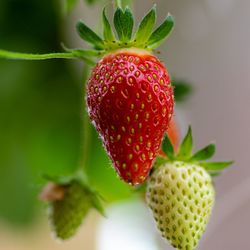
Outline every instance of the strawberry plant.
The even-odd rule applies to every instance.
[[[23,60],[76,59],[84,61],[85,67],[86,83],[86,110],[90,120],[95,128],[110,159],[115,170],[122,181],[132,186],[141,185],[138,189],[144,192],[142,187],[146,185],[146,202],[152,211],[158,227],[164,237],[177,249],[195,249],[209,219],[214,202],[215,193],[211,177],[227,166],[233,162],[205,162],[215,153],[215,146],[212,144],[192,155],[192,134],[190,128],[176,154],[174,147],[171,142],[177,139],[167,137],[163,140],[165,134],[171,134],[169,129],[174,111],[174,94],[177,101],[182,100],[190,90],[185,83],[176,81],[174,90],[167,68],[154,54],[155,50],[164,42],[174,28],[174,18],[169,14],[159,26],[155,28],[156,18],[156,9],[155,5],[144,17],[133,34],[134,17],[130,8],[124,6],[128,1],[116,1],[117,7],[114,12],[113,30],[104,8],[102,15],[103,34],[100,36],[82,21],[77,22],[76,28],[80,37],[92,47],[88,49],[70,49],[63,46],[64,51],[59,53],[37,54],[29,54],[0,50],[0,58]],[[93,207],[103,214],[102,200],[91,183],[86,168],[88,161],[87,149],[89,145],[88,127],[89,121],[85,114],[84,119],[84,140],[83,144],[84,152],[82,163],[84,169],[79,168],[74,175],[68,178],[59,176],[47,176],[49,183],[42,192],[41,199],[48,202],[49,218],[52,229],[57,237],[64,240],[73,236]],[[78,1],[67,1],[69,11]]]

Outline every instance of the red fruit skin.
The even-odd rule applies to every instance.
[[[133,185],[140,184],[144,182],[149,173],[153,162],[159,150],[164,134],[167,129],[173,113],[174,100],[172,88],[169,75],[165,67],[155,56],[145,51],[122,50],[115,53],[107,55],[102,59],[98,63],[93,70],[87,86],[87,100],[88,112],[91,120],[102,140],[105,148],[116,170],[121,178],[125,181]]]

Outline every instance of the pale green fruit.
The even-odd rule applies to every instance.
[[[91,195],[89,191],[77,181],[73,181],[73,182],[67,185],[63,185],[65,192],[63,199],[54,201],[49,204],[49,213],[50,223],[55,234],[57,238],[64,240],[69,238],[73,236],[76,232],[82,223],[84,219],[87,215],[90,209],[93,207],[91,199]]]
[[[155,170],[149,180],[146,197],[147,202],[152,211],[158,227],[163,237],[167,239],[172,245],[174,247],[180,250],[191,250],[195,249],[201,236],[202,235],[210,217],[215,198],[215,193],[210,175],[201,167],[197,164],[187,163],[179,161],[165,163]]]

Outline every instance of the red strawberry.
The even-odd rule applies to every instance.
[[[173,99],[173,91],[170,82],[170,77],[165,67],[151,52],[160,45],[169,34],[173,27],[174,22],[172,16],[168,15],[165,20],[154,32],[153,29],[156,19],[155,5],[142,20],[137,30],[133,36],[132,35],[134,21],[133,16],[129,8],[123,10],[118,7],[114,14],[114,25],[118,38],[115,36],[110,24],[105,14],[105,9],[103,12],[103,38],[100,37],[82,22],[78,22],[77,29],[80,36],[86,41],[92,44],[95,50],[70,50],[74,55],[83,58],[89,62],[91,56],[102,57],[93,70],[87,86],[87,102],[89,115],[103,142],[103,144],[118,173],[123,180],[134,185],[142,183],[147,176],[154,160],[159,150],[164,133],[168,127],[173,111],[174,100]]]
[[[173,91],[170,82],[169,74],[164,66],[155,56],[145,50],[123,49],[107,55],[96,65],[88,82],[87,91],[87,96],[88,112],[93,123],[102,138],[104,146],[114,165],[119,175],[127,182],[134,184],[138,184],[143,182],[147,176],[160,147],[163,136],[168,126],[173,113]]]

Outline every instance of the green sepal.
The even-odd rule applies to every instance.
[[[203,162],[198,164],[208,171],[217,171],[222,170],[228,167],[233,164],[233,161],[230,161],[226,162]]]
[[[152,33],[154,25],[155,25],[156,17],[156,5],[154,5],[150,11],[146,14],[139,25],[138,29],[134,37],[134,42],[139,46],[145,43],[149,38]]]
[[[192,94],[193,90],[193,89],[190,83],[187,82],[182,80],[177,80],[176,79],[172,80],[172,83],[171,83],[174,89],[174,92],[175,102],[177,102],[177,103],[185,101],[190,94]]]
[[[105,217],[106,215],[105,216],[105,211],[103,206],[101,200],[103,200],[103,199],[97,192],[93,191],[91,193],[91,201],[93,206],[101,215]]]
[[[165,158],[161,156],[157,156],[154,162],[153,167],[155,169],[159,167],[168,162],[167,158]]]
[[[112,28],[106,16],[105,9],[104,7],[102,16],[103,22],[103,36],[105,41],[108,42],[112,42],[116,40],[112,30]]]
[[[210,158],[214,155],[216,148],[215,144],[210,144],[208,145],[194,154],[191,158],[190,160],[193,161],[201,161],[206,160]]]
[[[129,8],[126,8],[124,12],[121,8],[117,8],[114,15],[114,25],[117,32],[117,34],[119,38],[122,42],[129,42],[131,38],[133,29],[134,21],[134,19],[132,13]]]
[[[155,49],[155,48],[159,47],[160,44],[165,40],[172,30],[174,26],[174,22],[173,18],[169,13],[168,15],[163,23],[152,33],[147,42],[147,48],[151,49]]]
[[[172,144],[167,134],[166,134],[163,140],[162,145],[162,149],[163,151],[171,161],[172,160],[174,159],[174,149]]]
[[[221,171],[208,171],[209,175],[212,177],[216,177],[221,175]]]
[[[87,26],[81,21],[79,21],[76,26],[78,33],[82,39],[91,44],[98,50],[103,50],[104,48],[104,41],[91,29]]]
[[[66,185],[73,181],[75,178],[75,177],[71,175],[72,176],[52,176],[47,174],[43,174],[42,177],[44,179],[50,182],[52,182],[59,185]]]
[[[133,192],[136,193],[144,193],[142,194],[146,193],[147,186],[147,182],[144,182],[144,183],[133,188]]]
[[[191,126],[189,126],[188,131],[180,146],[179,151],[176,158],[179,160],[186,160],[190,159],[192,155],[193,143],[192,131]]]

